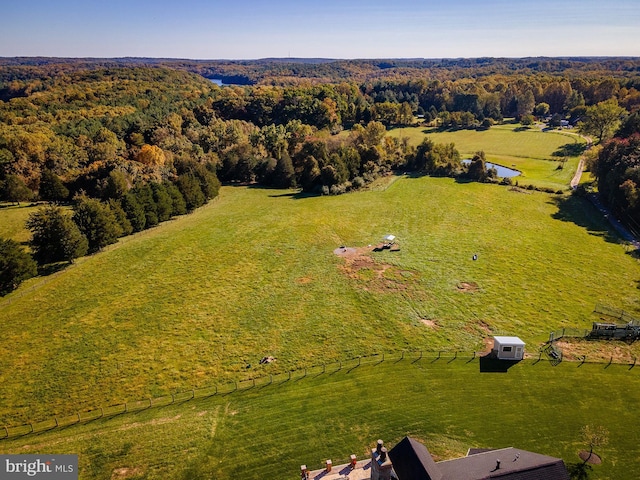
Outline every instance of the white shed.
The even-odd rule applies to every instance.
[[[519,337],[511,336],[493,336],[494,344],[492,352],[498,359],[507,360],[522,360],[524,356],[524,350],[525,344]]]

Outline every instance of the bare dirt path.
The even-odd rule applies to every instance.
[[[585,154],[583,154],[580,159],[575,173],[570,183],[571,189],[576,189],[580,181],[582,174],[584,170],[585,162]],[[579,135],[587,142],[587,150],[589,150],[593,144],[591,138],[586,136]]]

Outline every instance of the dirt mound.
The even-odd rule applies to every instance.
[[[456,287],[457,287],[458,291],[465,293],[471,293],[477,291],[479,288],[478,284],[474,282],[461,282],[459,283],[458,283]]]
[[[382,291],[405,291],[409,284],[413,282],[417,276],[416,272],[405,270],[389,264],[376,261],[369,255],[375,248],[371,246],[357,248],[349,247],[340,247],[333,252],[344,259],[344,264],[340,267],[347,276],[362,283],[365,290]]]

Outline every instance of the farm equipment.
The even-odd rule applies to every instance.
[[[631,321],[625,324],[606,323],[596,322],[593,323],[592,328],[587,337],[591,339],[616,339],[634,341],[640,338],[640,323],[636,321]]]

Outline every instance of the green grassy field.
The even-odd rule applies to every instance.
[[[523,130],[519,124],[507,123],[502,125],[496,125],[487,130],[472,130],[440,131],[423,127],[396,128],[390,131],[389,135],[399,138],[408,137],[411,145],[418,145],[426,136],[437,143],[454,143],[463,157],[470,158],[476,151],[484,150],[488,161],[521,171],[522,175],[515,178],[520,184],[532,184],[536,186],[558,189],[567,188],[579,160],[579,156],[570,156],[562,169],[558,169],[562,157],[552,155],[566,145],[571,146],[584,143],[584,139],[573,133],[556,130],[542,132],[538,127]]]
[[[526,360],[510,368],[507,373],[480,373],[478,358],[464,357],[404,357],[397,356],[375,361],[328,366],[325,372],[318,370],[278,377],[270,384],[263,379],[247,389],[101,420],[12,440],[0,440],[0,453],[79,453],[81,479],[193,479],[197,478],[234,479],[298,479],[300,464],[319,469],[328,457],[336,465],[347,462],[353,452],[361,459],[380,437],[390,447],[407,434],[422,441],[438,461],[465,455],[468,447],[514,447],[563,458],[568,466],[579,462],[578,452],[587,448],[579,432],[584,425],[602,425],[609,431],[609,444],[596,449],[604,464],[594,467],[592,479],[635,480],[640,449],[640,433],[634,428],[636,417],[634,408],[627,408],[640,402],[640,379],[637,369],[624,365],[583,364],[564,362],[555,368],[545,361]]]
[[[8,203],[0,203],[0,237],[14,240],[21,243],[25,243],[29,241],[30,237],[30,233],[25,227],[25,223],[29,215],[37,210],[38,206],[30,204],[12,205]]]
[[[175,390],[208,385],[233,378],[243,379],[361,355],[404,350],[480,350],[490,334],[519,334],[534,352],[551,331],[564,326],[588,328],[595,317],[590,312],[598,301],[632,312],[640,312],[638,261],[614,241],[598,213],[580,199],[536,193],[524,194],[495,185],[461,184],[446,178],[400,178],[385,190],[330,197],[297,198],[293,192],[226,186],[216,201],[190,215],[122,241],[104,252],[85,258],[31,291],[41,279],[33,279],[0,302],[5,337],[0,347],[0,425],[13,425],[121,402],[162,395]],[[374,243],[390,231],[399,237],[402,251],[371,253],[371,261],[345,269],[345,261],[332,253],[340,245],[359,247]],[[278,359],[273,365],[258,366],[259,358],[271,355]],[[473,291],[460,290],[463,283],[475,286]]]

